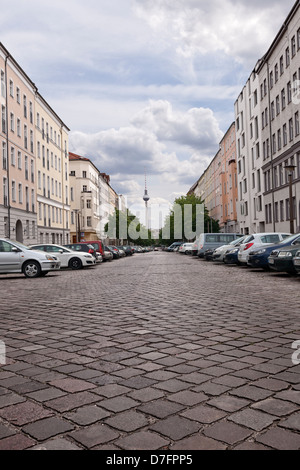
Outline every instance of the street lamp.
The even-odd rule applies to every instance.
[[[292,188],[293,180],[293,173],[296,167],[295,165],[291,164],[285,164],[285,169],[288,175],[289,185],[289,196],[290,216],[290,233],[293,234],[295,233],[294,228],[294,213],[293,194],[293,186]]]

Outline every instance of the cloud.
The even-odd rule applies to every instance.
[[[246,0],[213,0],[209,2],[203,0],[149,0],[134,0],[134,6],[136,14],[152,27],[156,34],[162,35],[166,43],[175,44],[177,56],[190,60],[199,55],[213,54],[218,52],[222,52],[247,66],[254,66],[257,59],[265,53],[282,23],[292,4],[281,0],[250,1]]]

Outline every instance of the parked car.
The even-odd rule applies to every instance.
[[[104,246],[104,250],[103,261],[105,262],[114,260],[113,259],[113,254],[108,248]]]
[[[109,245],[108,247],[112,252],[115,259],[118,259],[122,257],[122,256],[119,250],[116,246]]]
[[[250,252],[254,251],[256,249],[263,247],[269,246],[279,242],[290,236],[290,234],[284,233],[264,232],[266,233],[260,233],[249,235],[243,242],[240,246],[238,256],[239,262],[244,265],[247,265]]]
[[[182,242],[175,242],[169,246],[166,250],[166,251],[170,252],[172,252],[176,249],[174,248],[178,248],[184,243]]]
[[[59,245],[51,244],[41,244],[29,246],[31,250],[37,250],[47,252],[48,254],[55,255],[61,262],[61,268],[70,268],[74,270],[82,269],[83,268],[93,266],[96,264],[96,260],[92,254],[81,251],[73,251],[68,248]]]
[[[189,255],[191,255],[192,251],[192,249],[193,243],[186,243],[182,244],[179,248],[179,253]]]
[[[131,246],[119,246],[121,247],[117,247],[123,249],[124,251],[126,256],[131,256],[133,255],[133,251]]]
[[[232,233],[202,233],[197,239],[194,244],[192,248],[192,254],[197,255],[201,258],[203,258],[205,253],[209,248],[214,250],[219,247],[225,245],[223,244],[228,244],[242,236],[240,234]]]
[[[272,251],[283,248],[290,245],[298,245],[299,248],[300,240],[300,234],[296,234],[289,237],[285,239],[278,244],[273,245],[265,247],[260,247],[260,248],[250,252],[248,259],[248,265],[254,268],[261,268],[265,270],[269,269],[268,259]]]
[[[224,261],[224,258],[227,253],[231,251],[236,247],[238,247],[242,244],[246,237],[247,236],[242,237],[232,241],[231,243],[227,244],[215,249],[211,258],[215,261]]]
[[[118,250],[114,250],[111,246],[105,246],[105,250],[108,251],[110,251],[112,253],[113,257],[113,259],[119,259],[120,257]]]
[[[300,250],[296,252],[296,254],[293,259],[293,264],[295,269],[298,274],[300,274]]]
[[[104,245],[102,241],[100,240],[94,240],[96,241],[92,241],[80,242],[83,243],[88,244],[93,246],[95,250],[101,254],[103,258],[104,252]]]
[[[239,248],[235,248],[230,251],[228,251],[225,255],[223,260],[225,264],[235,264],[239,265],[240,263],[239,264],[238,256]]]
[[[96,260],[97,262],[97,252],[93,246],[89,244],[85,243],[74,243],[72,244],[68,244],[63,246],[73,251],[80,252],[86,252],[92,254]]]
[[[60,269],[61,263],[56,256],[38,251],[33,251],[21,243],[1,238],[0,241],[0,274],[23,273],[28,278],[35,278],[40,276],[44,276],[51,271],[56,271]]]
[[[119,250],[120,256],[121,257],[125,257],[126,255],[124,250],[123,247],[116,246],[118,247],[115,247]]]
[[[285,272],[291,274],[297,274],[297,271],[293,262],[293,259],[299,251],[299,245],[290,245],[280,249],[276,249],[272,251],[268,259],[269,265],[272,270],[279,272]]]

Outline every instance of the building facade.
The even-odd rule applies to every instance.
[[[266,54],[258,62],[235,104],[235,110],[237,134],[238,182],[239,196],[239,219],[242,233],[254,233],[268,231],[290,231],[290,217],[289,174],[285,169],[285,165],[293,165],[292,184],[293,196],[292,200],[294,220],[294,230],[300,231],[300,122],[299,118],[300,100],[300,2],[297,1]]]
[[[68,129],[39,93],[35,85],[0,42],[0,63],[1,83],[0,98],[1,114],[0,143],[2,155],[0,170],[0,236],[16,240],[27,245],[40,242],[66,243],[69,239],[69,197],[68,174]]]
[[[188,193],[193,193],[204,201],[210,217],[219,221],[220,228],[222,232],[239,233],[239,226],[237,218],[237,201],[238,197],[237,178],[236,148],[235,131],[235,123],[233,123],[226,132],[219,145],[219,149],[215,156],[208,167],[200,177],[197,183],[194,184]],[[210,226],[205,229],[210,232]]]
[[[2,159],[1,157],[0,172],[1,177],[0,186],[0,237],[6,237],[23,243],[31,243],[36,241],[37,232],[36,193],[36,178],[35,133],[34,116],[36,87],[0,42],[0,62],[1,84],[0,96],[1,116],[0,139]]]
[[[37,184],[38,234],[38,239],[39,243],[55,243],[63,245],[70,242],[70,200],[68,142],[68,129],[41,96],[37,92],[35,105],[36,117],[36,162]]]

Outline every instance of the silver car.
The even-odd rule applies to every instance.
[[[40,276],[44,276],[50,271],[54,271],[59,270],[61,264],[57,257],[42,252],[30,250],[28,247],[17,242],[0,238],[0,274],[23,273],[28,278],[35,278]]]

